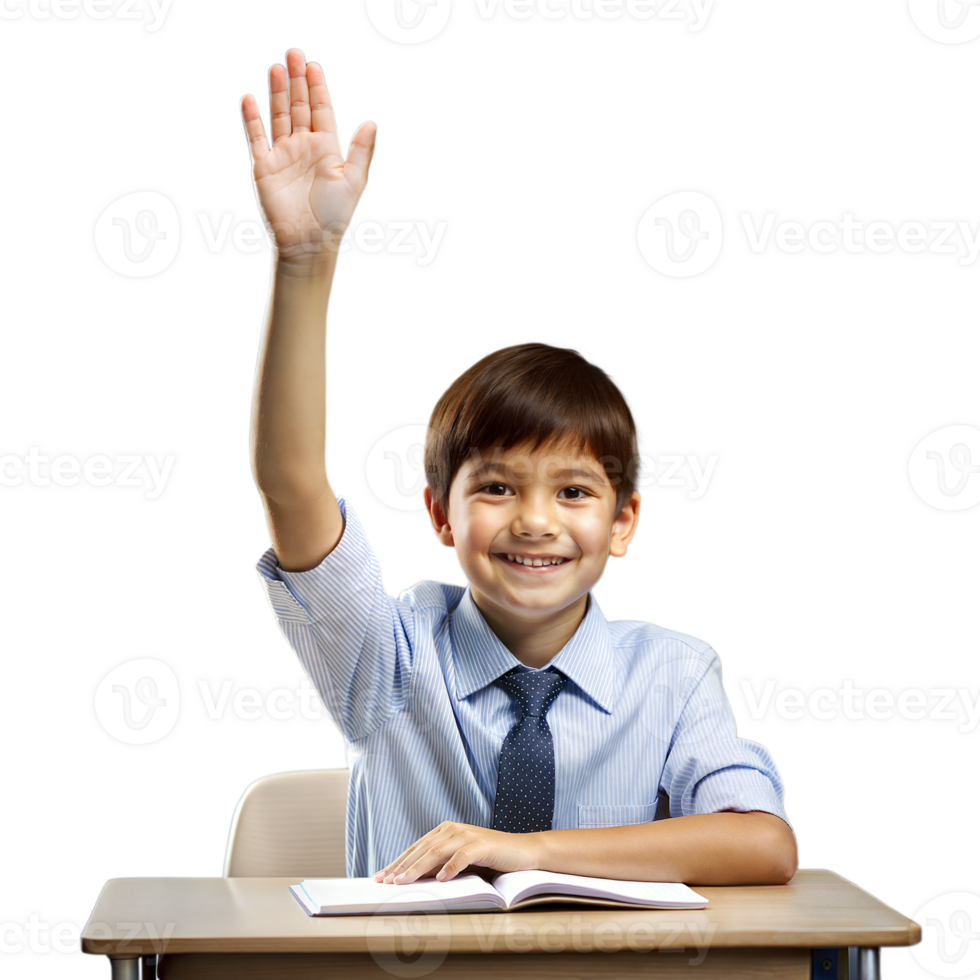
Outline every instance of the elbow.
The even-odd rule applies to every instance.
[[[792,857],[787,856],[782,858],[777,865],[774,871],[774,878],[773,883],[778,884],[786,884],[790,882],[795,875],[798,867],[796,855],[794,850]]]
[[[798,868],[798,852],[795,836],[791,828],[783,823],[772,842],[770,853],[771,859],[771,883],[778,884],[786,884],[794,877]]]
[[[746,856],[751,855],[746,870],[753,880],[740,882],[747,884],[786,884],[794,877],[798,868],[798,850],[794,832],[782,818],[764,811],[752,811],[752,845]]]

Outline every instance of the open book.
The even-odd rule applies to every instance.
[[[698,909],[707,906],[707,900],[682,883],[626,881],[539,871],[521,871],[497,874],[490,884],[476,874],[464,874],[444,883],[428,877],[406,885],[381,884],[370,878],[343,878],[307,880],[288,887],[309,915],[369,914],[378,912],[395,913],[421,911],[433,912],[510,910],[544,902],[566,902],[630,908]]]

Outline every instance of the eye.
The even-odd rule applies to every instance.
[[[586,491],[579,487],[565,487],[559,493],[559,499],[568,500],[578,500],[585,499],[588,495]]]
[[[512,493],[509,487],[500,483],[491,483],[480,488],[481,491],[493,496],[503,496]]]

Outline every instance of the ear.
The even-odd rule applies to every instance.
[[[624,556],[637,527],[640,503],[640,496],[638,492],[634,491],[625,503],[613,523],[609,551],[610,555],[616,557]]]
[[[449,547],[454,547],[454,542],[445,505],[441,502],[434,500],[430,489],[427,485],[424,491],[425,504],[437,536],[442,544]]]

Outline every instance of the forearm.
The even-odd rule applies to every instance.
[[[608,828],[546,831],[538,835],[539,869],[566,873],[633,880],[672,881],[706,885],[783,884],[796,872],[797,852],[794,833],[778,816],[760,811],[746,813],[726,812],[670,818],[640,825]]]
[[[327,485],[325,466],[325,324],[328,301],[337,255],[326,253],[321,257],[300,262],[275,261],[272,289],[256,371],[251,420],[251,455],[253,475],[262,494],[281,502],[320,496]]]

